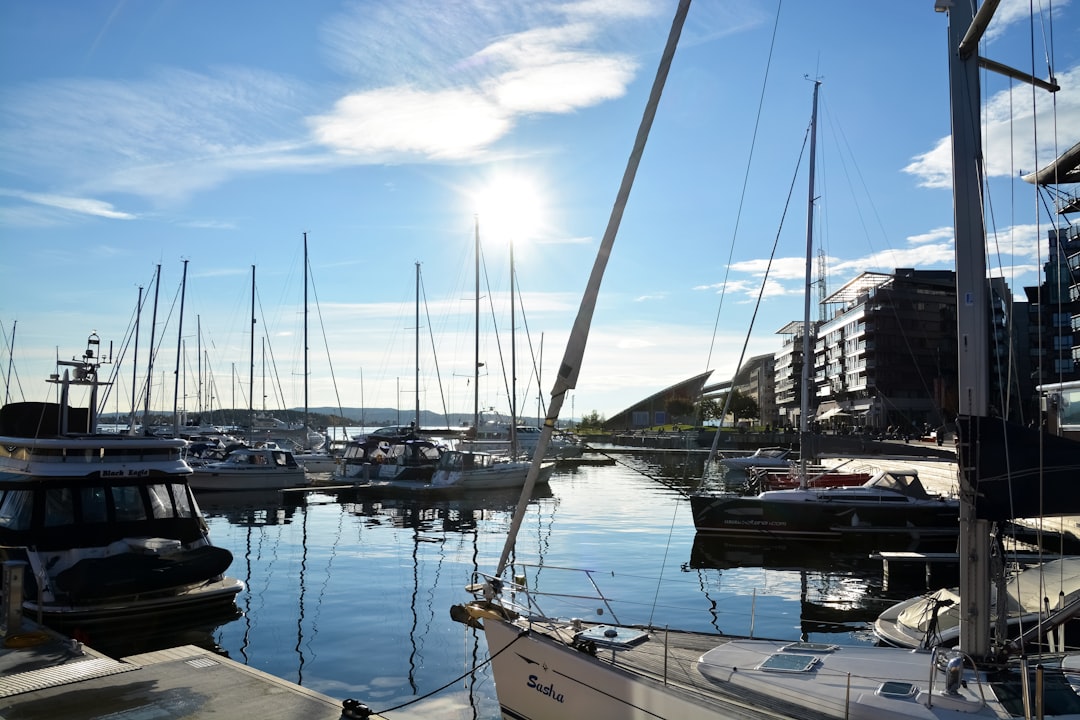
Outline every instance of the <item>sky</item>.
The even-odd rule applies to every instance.
[[[157,350],[150,376],[153,408],[298,407],[310,407],[396,407],[471,414],[474,402],[507,415],[513,387],[519,415],[533,415],[550,388],[629,157],[676,7],[675,0],[390,0],[262,2],[56,0],[0,3],[0,323],[5,399],[48,400],[56,360],[81,356],[91,331],[112,351],[110,411],[142,404],[151,333]],[[867,3],[700,0],[691,8],[606,271],[577,388],[563,407],[563,416],[612,415],[665,387],[711,369],[714,383],[731,379],[739,360],[780,349],[779,328],[803,317],[808,195],[808,139],[814,80],[820,81],[814,212],[814,269],[831,293],[863,271],[953,268],[946,16],[932,2]],[[1053,206],[1020,178],[1080,141],[1080,15],[1075,2],[1003,1],[979,52],[985,57],[1060,82],[1056,95],[982,73],[991,265],[1018,293],[1038,281]],[[482,259],[480,302],[476,293],[476,236]],[[139,318],[139,353],[129,339]]]

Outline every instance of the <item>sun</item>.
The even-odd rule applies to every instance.
[[[478,218],[482,235],[496,243],[517,243],[535,240],[542,235],[543,230],[548,221],[548,210],[546,200],[540,185],[533,176],[520,172],[503,171],[494,174],[472,194],[474,211]]]

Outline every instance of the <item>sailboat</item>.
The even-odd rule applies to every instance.
[[[961,602],[965,609],[959,649],[936,647],[926,651],[747,638],[545,616],[536,577],[509,563],[532,484],[527,481],[497,566],[492,574],[480,574],[468,588],[473,600],[452,609],[451,616],[485,632],[502,715],[533,720],[575,718],[862,718],[867,720],[917,718],[1080,717],[1080,694],[1070,683],[1066,671],[1077,664],[1077,657],[1010,657],[1006,648],[990,645],[990,522],[1011,511],[994,499],[1018,467],[1015,458],[988,471],[980,466],[980,451],[999,448],[1012,435],[1003,418],[987,416],[987,313],[979,155],[979,57],[975,51],[998,3],[986,2],[976,14],[969,3],[937,3],[949,16],[956,238],[959,349],[962,422],[958,423],[961,497]],[[600,284],[690,3],[681,0],[626,171],[560,366],[537,455],[549,439],[566,393],[575,388]],[[1033,430],[1036,447],[1048,448],[1050,439]],[[1055,511],[1076,512],[1069,494]],[[1072,473],[1050,471],[1040,474],[1057,481]],[[1071,466],[1080,455],[1080,443],[1071,442]],[[1033,466],[1019,466],[1019,477],[1027,482]],[[1012,76],[1042,82],[1012,70]],[[530,482],[540,469],[535,459]]]
[[[250,346],[249,383],[249,417],[252,421],[249,433],[249,446],[233,449],[223,460],[196,466],[188,484],[197,491],[244,491],[303,487],[311,483],[303,468],[295,459],[290,451],[280,447],[273,441],[255,441],[254,380],[255,275],[255,267],[253,264],[251,283],[252,291],[251,312],[252,334]]]
[[[440,489],[492,489],[521,488],[528,480],[534,463],[517,459],[518,445],[516,414],[516,361],[511,359],[511,422],[509,426],[507,453],[498,455],[481,449],[471,441],[464,441],[459,448],[448,450],[442,453],[431,480],[432,487]],[[480,431],[480,415],[478,389],[479,373],[479,309],[480,295],[479,270],[480,247],[479,220],[474,225],[476,263],[476,356],[474,362],[474,439],[478,438]],[[542,460],[533,482],[546,483],[554,471],[555,460],[544,460],[544,452],[536,453],[535,448],[531,457]],[[511,313],[511,337],[514,335],[513,309],[514,305],[514,276],[512,246],[511,247],[511,276],[510,291]]]
[[[375,432],[348,442],[334,476],[335,480],[364,483],[372,488],[412,490],[430,490],[432,475],[443,451],[434,441],[417,435],[420,425],[420,383],[419,379],[420,357],[420,305],[421,267],[418,261],[415,265],[415,392],[415,416],[411,425],[393,433]]]
[[[825,486],[811,486],[808,482],[807,457],[810,437],[808,432],[811,353],[809,347],[811,328],[809,317],[815,193],[814,186],[819,81],[815,81],[810,130],[809,190],[807,208],[806,289],[804,305],[802,391],[800,422],[800,459],[795,473],[800,481],[797,487],[769,490],[752,495],[706,488],[692,494],[690,498],[695,526],[699,532],[746,535],[795,536],[814,538],[838,538],[849,534],[906,535],[922,538],[933,536],[954,536],[958,533],[959,499],[928,493],[914,469],[893,469],[878,471],[859,484],[849,483],[841,476]],[[754,457],[720,460],[726,464],[743,461],[743,467],[754,466]]]

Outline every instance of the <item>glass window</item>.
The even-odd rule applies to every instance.
[[[80,489],[80,496],[83,521],[89,523],[103,523],[107,521],[107,494],[104,487],[84,487]]]
[[[154,518],[168,518],[173,516],[171,498],[166,485],[162,484],[149,485],[147,489],[152,513]]]
[[[70,488],[64,487],[62,488],[47,488],[45,494],[45,505],[44,524],[47,528],[74,524],[74,509],[73,494]]]
[[[0,527],[10,530],[26,530],[30,528],[32,518],[33,496],[33,490],[13,490],[6,492],[0,505]]]
[[[117,486],[112,488],[112,494],[115,507],[117,521],[124,522],[141,521],[147,518],[146,511],[138,486]]]
[[[186,518],[195,516],[194,514],[187,490],[185,485],[177,483],[173,483],[168,486],[171,493],[175,510],[176,516]]]

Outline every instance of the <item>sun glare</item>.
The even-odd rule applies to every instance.
[[[545,200],[539,186],[531,176],[519,173],[501,173],[493,177],[473,195],[475,211],[478,217],[482,236],[496,243],[522,242],[537,239],[547,220],[546,216],[547,210]]]

